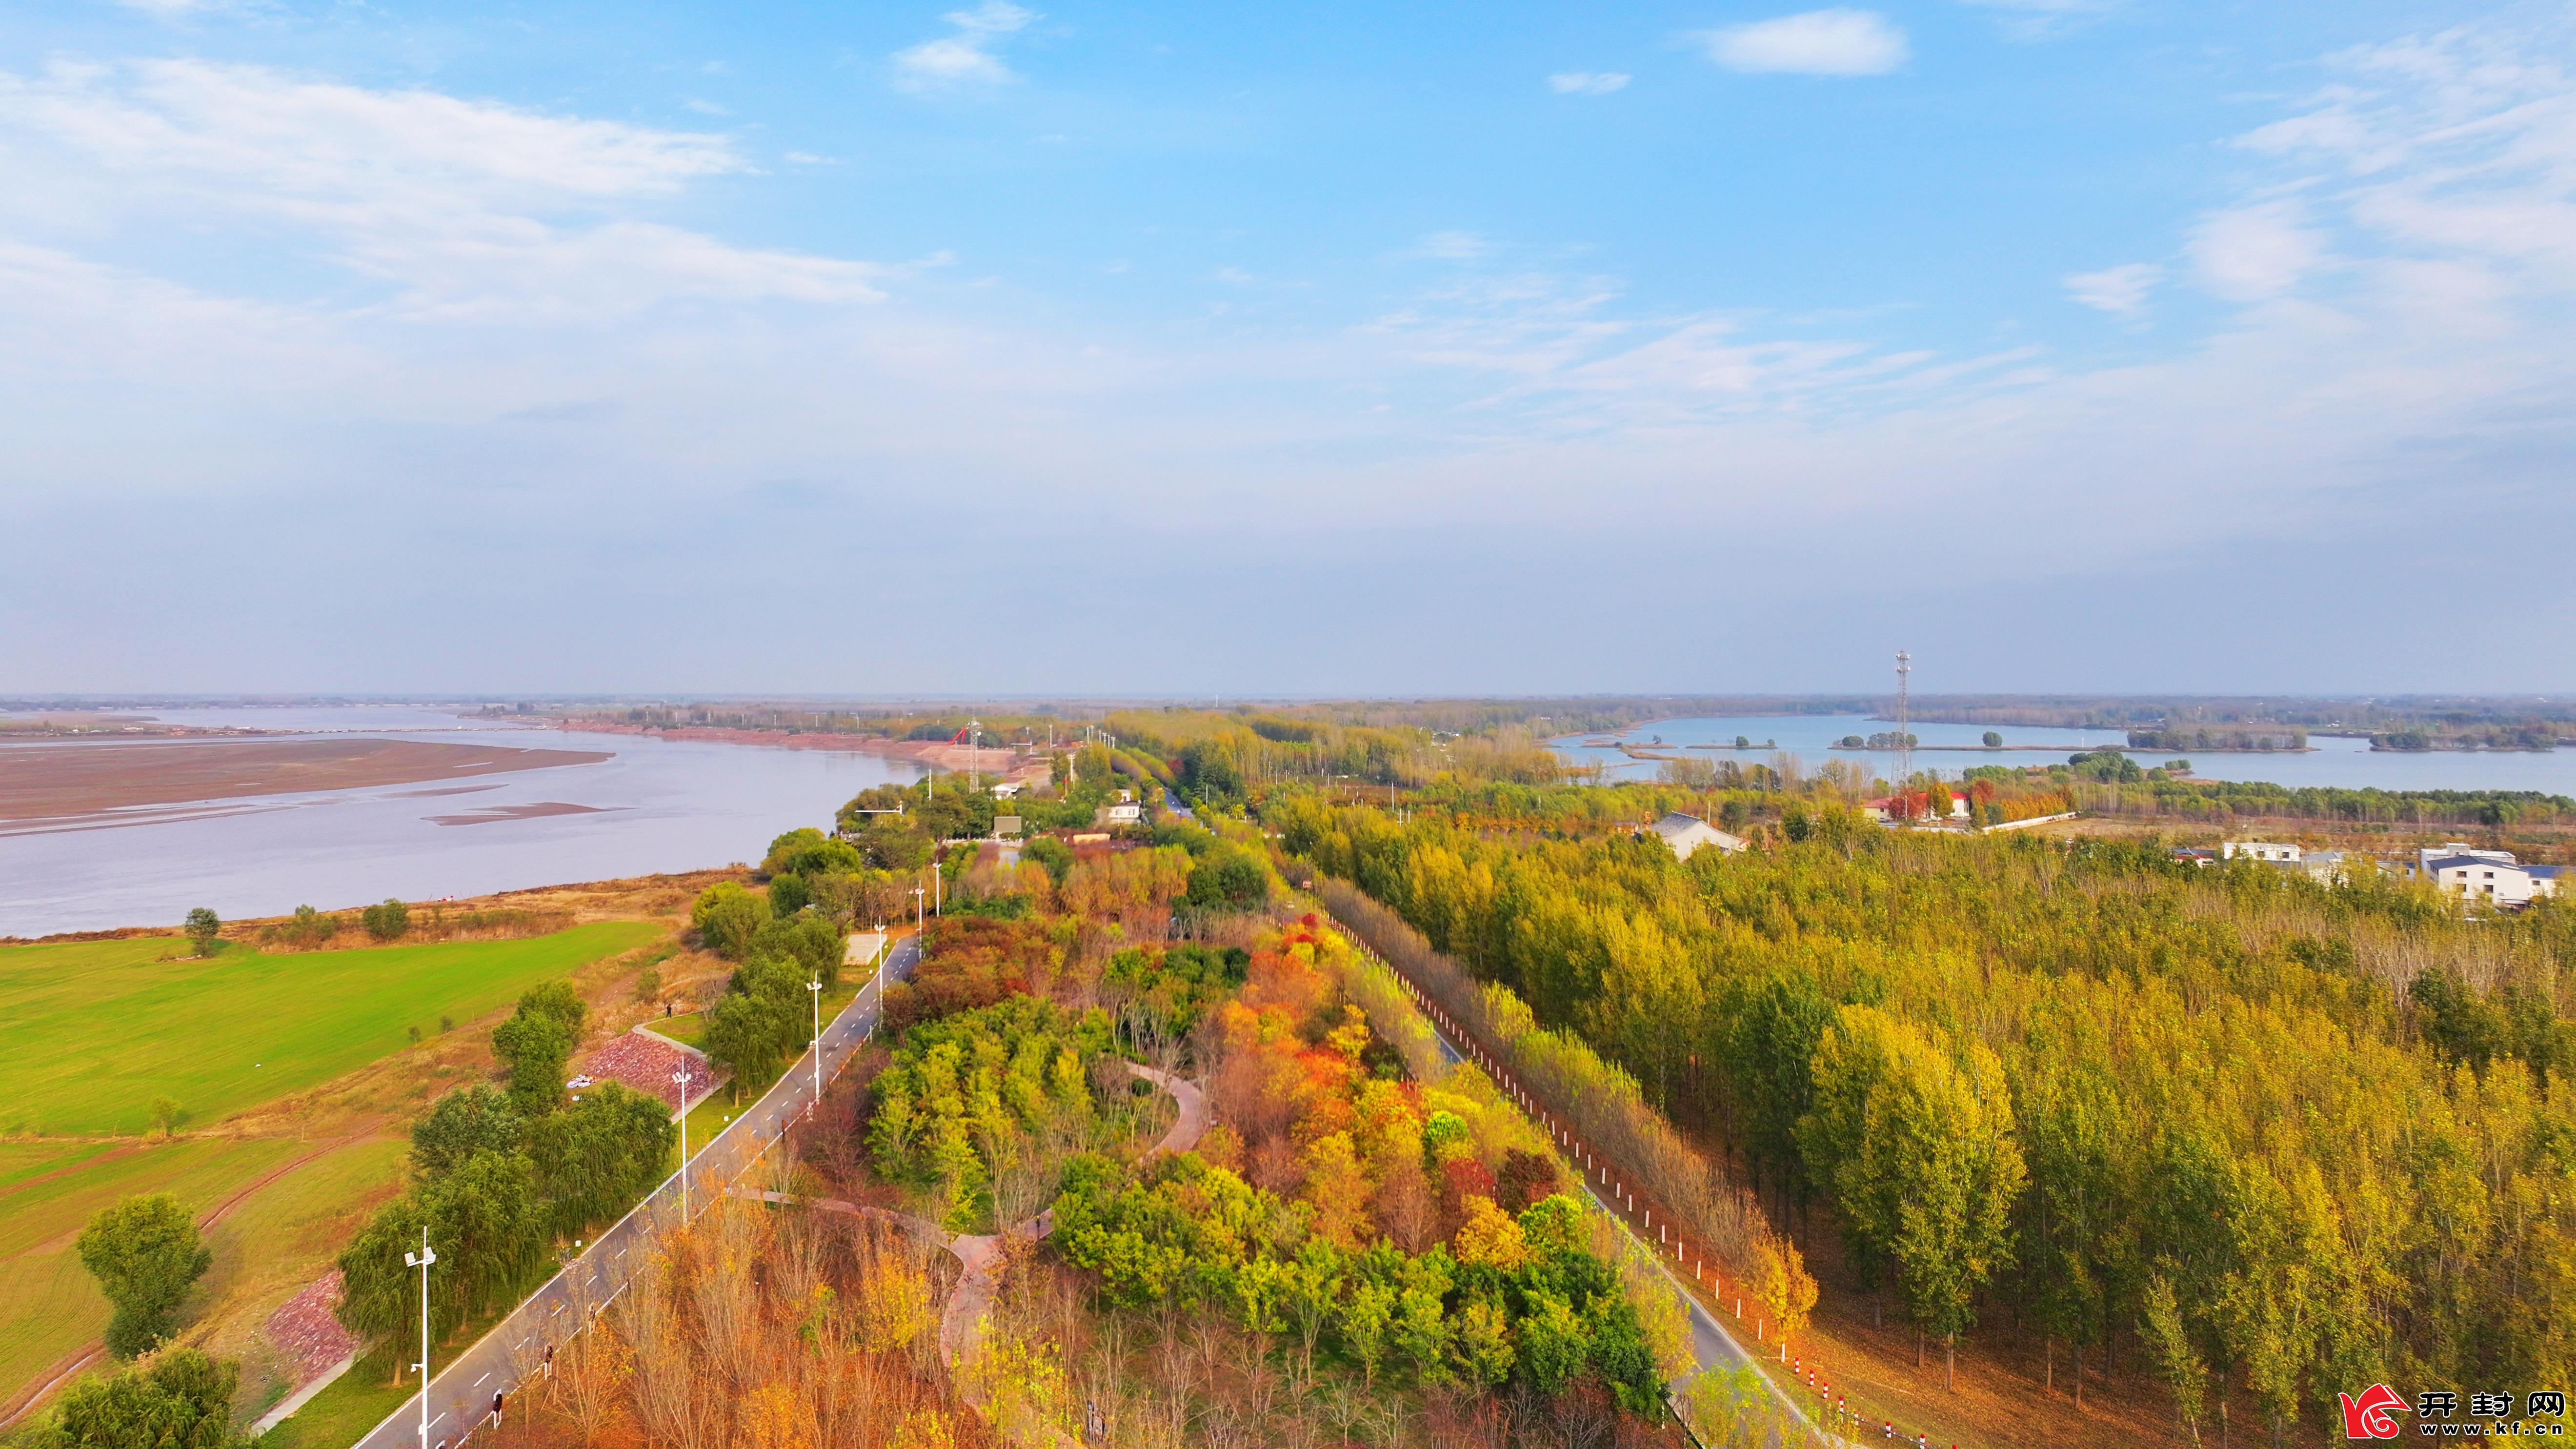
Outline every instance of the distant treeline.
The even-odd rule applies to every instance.
[[[2576,798],[2533,791],[2387,791],[2374,788],[2287,787],[2271,783],[2173,779],[2143,775],[2134,781],[2073,784],[2080,809],[2105,814],[2160,816],[2217,823],[2236,817],[2298,818],[2371,824],[2505,827],[2542,825],[2576,819]]]
[[[2126,736],[2131,748],[2179,751],[2255,751],[2300,750],[2309,747],[2305,728],[2271,729],[2217,729],[2201,727],[2191,728],[2130,729]]]

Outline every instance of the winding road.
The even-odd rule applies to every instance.
[[[489,1423],[496,1395],[508,1395],[545,1371],[550,1351],[614,1299],[630,1279],[629,1256],[640,1265],[653,1237],[701,1213],[758,1159],[815,1097],[814,1053],[819,1051],[825,1087],[862,1045],[879,1018],[879,987],[873,981],[823,1029],[820,1039],[759,1099],[641,1202],[461,1356],[437,1368],[428,1393],[429,1422],[424,1432],[418,1393],[360,1440],[357,1449],[435,1449],[460,1444],[475,1428]],[[882,971],[885,979],[896,982],[908,977],[918,959],[918,940],[909,936],[895,945]]]

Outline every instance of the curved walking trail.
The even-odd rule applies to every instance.
[[[626,1287],[633,1271],[624,1260],[662,1232],[681,1226],[723,1194],[815,1099],[813,1055],[819,1052],[826,1086],[862,1045],[880,1015],[878,986],[872,982],[824,1028],[820,1038],[758,1101],[462,1355],[439,1367],[428,1393],[430,1420],[425,1449],[449,1449],[487,1422],[497,1395],[508,1395],[544,1371],[551,1350],[583,1327]],[[420,1395],[415,1394],[358,1442],[354,1449],[423,1449]],[[908,937],[895,945],[882,971],[887,982],[906,979],[919,958],[918,938]]]
[[[992,1235],[955,1237],[947,1245],[964,1267],[941,1318],[940,1339],[943,1359],[954,1367],[967,1363],[980,1348],[985,1319],[997,1287],[1008,1240],[1033,1241],[1052,1233],[1052,1208]],[[1126,1067],[1133,1076],[1155,1084],[1174,1098],[1180,1109],[1176,1122],[1148,1155],[1192,1151],[1210,1126],[1210,1108],[1202,1088],[1182,1077],[1130,1062]]]
[[[735,1189],[735,1196],[877,1219],[936,1241],[959,1260],[962,1270],[942,1313],[939,1337],[942,1359],[955,1370],[979,1352],[986,1320],[1010,1241],[1032,1242],[1052,1233],[1052,1208],[991,1235],[951,1234],[928,1220],[888,1209],[829,1199],[799,1199],[778,1192]],[[1126,1069],[1137,1078],[1153,1083],[1174,1098],[1180,1109],[1174,1125],[1147,1155],[1192,1151],[1209,1128],[1211,1109],[1202,1088],[1185,1078],[1130,1062]]]

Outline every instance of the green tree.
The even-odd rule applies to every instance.
[[[1983,745],[1988,748],[1999,748],[2003,743],[2003,736],[1999,731],[1990,730],[1983,732],[1982,739]]]
[[[2151,1277],[2144,1298],[2140,1331],[2173,1395],[2177,1417],[2195,1445],[2199,1444],[2199,1426],[2205,1406],[2208,1372],[2185,1326],[2171,1282],[2161,1274]]]
[[[1266,865],[1248,850],[1229,844],[1208,851],[1191,869],[1185,895],[1191,905],[1209,909],[1241,911],[1257,910],[1268,898],[1269,876]]]
[[[186,933],[194,942],[196,954],[202,957],[214,955],[222,922],[214,911],[204,906],[189,910],[184,925]]]
[[[568,981],[544,982],[523,994],[513,1015],[493,1030],[494,1051],[509,1066],[511,1099],[521,1115],[538,1116],[558,1109],[562,1103],[566,1068],[588,1010]]]
[[[550,1226],[557,1237],[573,1236],[590,1226],[620,1215],[660,1179],[677,1139],[670,1110],[660,1099],[610,1082],[590,1089],[567,1109],[536,1122],[528,1142],[539,1192],[547,1201]]]
[[[1868,1006],[1845,1006],[1821,1042],[1814,1064],[1814,1107],[1800,1125],[1800,1142],[1810,1169],[1832,1184],[1857,1261],[1873,1271],[1893,1264],[1911,1317],[1921,1331],[1942,1338],[1954,1365],[1956,1336],[1974,1322],[1973,1295],[2011,1259],[2010,1215],[2026,1171],[2012,1132],[2009,1094],[1999,1061],[1982,1043],[1970,1040],[1955,1059],[1921,1029]]]
[[[768,891],[768,904],[773,917],[782,920],[792,919],[814,900],[814,892],[807,877],[799,874],[789,873],[771,877]]]
[[[515,1108],[509,1095],[485,1083],[446,1093],[413,1123],[411,1156],[415,1172],[423,1178],[444,1177],[476,1151],[511,1152],[519,1147],[528,1122]]]
[[[77,1240],[78,1255],[114,1308],[105,1339],[110,1352],[121,1358],[134,1358],[168,1337],[178,1308],[211,1262],[211,1254],[201,1246],[194,1220],[175,1198],[165,1193],[128,1197],[94,1215]]]
[[[1801,1204],[1807,1200],[1812,1186],[1797,1141],[1797,1126],[1812,1106],[1812,1060],[1835,1011],[1809,972],[1791,966],[1763,978],[1736,983],[1727,1001],[1727,1063],[1748,1151],[1759,1177],[1768,1179]]]
[[[165,1138],[173,1134],[176,1124],[184,1114],[181,1104],[175,1099],[166,1095],[155,1096],[150,1105],[151,1120]]]
[[[771,912],[763,898],[736,882],[720,881],[704,890],[692,907],[691,922],[708,949],[729,959],[740,960],[763,924],[771,919]]]
[[[773,919],[760,927],[746,953],[746,961],[773,959],[787,961],[801,980],[820,979],[827,990],[836,986],[845,946],[844,936],[827,921],[811,915],[794,921]]]
[[[738,1094],[742,1084],[763,1085],[775,1076],[785,1058],[800,1015],[793,1002],[773,993],[756,994],[736,991],[723,996],[707,1013],[706,1048],[709,1058],[731,1070]]]
[[[76,1449],[233,1449],[248,1442],[232,1430],[230,1419],[239,1366],[212,1358],[195,1348],[174,1346],[119,1374],[80,1380],[66,1390],[55,1411],[51,1434],[35,1436],[30,1445]]]
[[[424,1182],[379,1211],[337,1260],[344,1278],[340,1320],[360,1337],[379,1342],[399,1337],[416,1323],[417,1270],[405,1267],[405,1254],[419,1252],[424,1228],[439,1259],[429,1276],[431,1332],[444,1335],[515,1292],[545,1260],[544,1207],[535,1189],[533,1165],[524,1154],[479,1150],[470,1154],[443,1177]]]

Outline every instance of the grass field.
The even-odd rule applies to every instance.
[[[650,1018],[644,1024],[648,1030],[675,1042],[703,1049],[706,1019],[704,1013],[688,1013],[665,1018]]]
[[[263,954],[235,945],[211,960],[177,959],[188,945],[171,937],[0,949],[0,1133],[140,1133],[147,1128],[152,1099],[166,1095],[183,1105],[188,1126],[208,1125],[244,1108],[314,1086],[407,1045],[410,1026],[434,1034],[443,1015],[465,1023],[505,1006],[529,985],[659,938],[664,928],[639,922],[608,922],[525,940],[462,942],[295,954]]]
[[[312,1148],[292,1140],[204,1138],[99,1151],[56,1175],[30,1174],[0,1191],[0,1280],[9,1286],[0,1296],[0,1396],[98,1336],[107,1322],[108,1305],[74,1253],[74,1238],[93,1213],[130,1194],[170,1191],[194,1212],[208,1209],[249,1181]],[[51,1144],[9,1144],[12,1153]]]
[[[616,921],[531,939],[266,955],[234,945],[212,960],[189,959],[187,942],[166,937],[0,949],[0,1132],[60,1134],[0,1143],[0,1399],[100,1336],[108,1307],[72,1251],[76,1234],[94,1212],[127,1195],[167,1190],[199,1214],[250,1190],[205,1237],[215,1262],[183,1317],[215,1334],[208,1347],[244,1361],[247,1393],[267,1387],[256,1331],[270,1309],[320,1273],[373,1207],[398,1187],[404,1167],[403,1125],[418,1100],[479,1073],[480,1046],[460,1028],[503,1009],[524,989],[666,937],[667,926]],[[152,1097],[167,1094],[189,1112],[173,1140],[140,1136]],[[433,1035],[443,1014],[459,1024],[459,1034],[409,1053],[409,1025]],[[262,1113],[284,1097],[303,1105]],[[222,1133],[200,1130],[236,1118]]]

